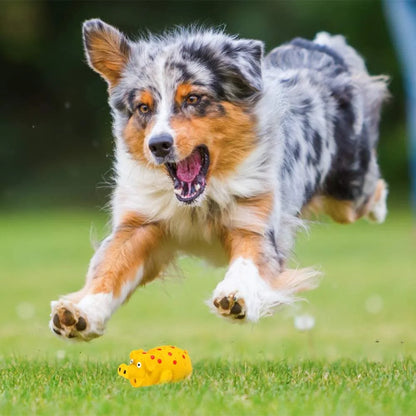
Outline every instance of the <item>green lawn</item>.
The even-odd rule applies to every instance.
[[[310,235],[300,235],[294,263],[300,266],[317,266],[325,273],[319,289],[305,295],[308,301],[299,304],[297,309],[285,310],[255,325],[232,325],[211,314],[204,303],[225,271],[210,268],[196,259],[180,259],[181,271],[171,270],[173,276],[140,289],[109,323],[106,335],[88,344],[70,344],[54,337],[48,330],[49,302],[61,294],[80,289],[91,253],[90,236],[93,224],[99,237],[104,236],[105,215],[89,211],[0,213],[0,276],[2,287],[0,294],[0,414],[73,414],[208,415],[220,413],[244,415],[328,415],[407,415],[416,414],[416,233],[408,213],[396,209],[382,226],[373,226],[363,221],[348,227],[326,223],[311,226]],[[193,379],[182,383],[135,389],[117,375],[118,364],[127,361],[131,349],[148,348],[171,343],[188,350],[194,363]],[[315,317],[316,325],[311,332],[298,332],[293,323],[294,316],[306,313]]]

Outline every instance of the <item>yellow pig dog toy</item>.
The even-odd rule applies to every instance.
[[[122,364],[118,367],[118,374],[123,377],[129,380],[133,387],[141,387],[170,382],[176,382],[191,376],[192,372],[192,364],[187,351],[173,346],[161,346],[145,351],[142,349],[130,351],[130,365]]]

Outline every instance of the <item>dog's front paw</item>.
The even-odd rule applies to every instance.
[[[228,296],[224,296],[218,297],[213,300],[213,304],[217,309],[218,313],[223,316],[233,319],[243,320],[246,316],[246,310],[245,303],[244,299],[235,295],[230,295]]]
[[[278,306],[291,303],[295,300],[289,291],[285,291],[273,289],[266,281],[262,279],[256,266],[250,259],[238,258],[231,265],[223,281],[218,284],[209,305],[213,311],[221,316],[235,320],[256,322],[262,317],[271,315]]]
[[[51,307],[52,307],[50,324],[49,325],[52,331],[57,335],[64,338],[80,341],[88,341],[102,335],[105,327],[104,322],[99,319],[93,317],[89,318],[87,311],[83,310],[82,305],[75,304],[68,300],[51,301]]]

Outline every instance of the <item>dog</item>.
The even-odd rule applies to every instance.
[[[289,270],[286,266],[293,245],[295,233],[310,213],[327,214],[337,222],[350,223],[362,217],[378,222],[385,220],[387,188],[378,168],[376,153],[381,106],[388,94],[386,76],[369,76],[363,60],[342,36],[319,32],[313,41],[297,38],[274,49],[265,57],[263,42],[230,36],[219,30],[183,28],[161,35],[131,41],[115,28],[97,18],[83,23],[83,40],[88,64],[107,81],[115,140],[115,185],[112,197],[112,232],[102,242],[91,260],[84,288],[52,302],[50,329],[61,337],[87,341],[103,334],[106,323],[113,313],[136,289],[158,277],[179,252],[200,256],[214,263],[229,265],[224,279],[215,288],[209,306],[219,315],[234,321],[255,321],[274,312],[279,306],[294,303],[297,293],[316,287],[317,273],[312,269]]]

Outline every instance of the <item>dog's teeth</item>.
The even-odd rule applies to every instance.
[[[195,190],[198,191],[200,190],[201,186],[198,182],[195,186]]]
[[[198,183],[201,187],[201,183],[203,186],[205,183],[205,177],[202,175],[198,175],[197,177]]]

